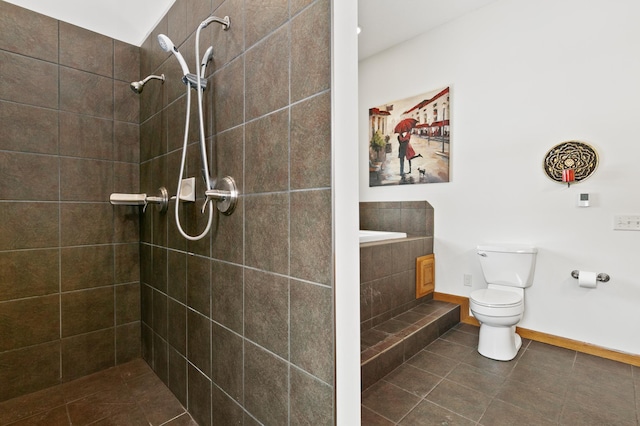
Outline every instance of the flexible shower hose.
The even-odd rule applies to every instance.
[[[179,210],[181,189],[188,143],[189,124],[191,96],[191,88],[189,83],[187,83],[187,101],[184,138],[183,143],[183,148],[176,196],[175,209],[176,225],[181,235],[188,240],[195,241],[202,239],[210,231],[213,220],[213,214],[214,210],[211,199],[206,197],[202,212],[206,209],[208,204],[209,215],[206,227],[202,233],[196,236],[191,236],[184,231],[180,222]],[[198,94],[198,115],[200,139],[200,144],[204,177],[207,190],[213,189],[211,185],[204,130],[203,108],[202,104],[201,71],[199,65],[199,38],[202,25],[197,27],[196,36],[196,56],[196,73],[197,81],[196,90]]]

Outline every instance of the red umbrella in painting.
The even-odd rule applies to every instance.
[[[401,121],[395,126],[394,133],[400,133],[409,132],[416,126],[417,122],[417,120],[412,118],[406,118]]]

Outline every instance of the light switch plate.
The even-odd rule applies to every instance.
[[[640,215],[615,215],[614,218],[614,230],[640,231]]]

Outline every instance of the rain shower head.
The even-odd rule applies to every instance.
[[[163,34],[158,34],[158,41],[160,46],[165,52],[169,52],[174,54],[180,64],[184,75],[189,74],[189,70],[187,65],[183,57],[180,53],[177,48],[174,44],[169,38],[169,37]]]
[[[156,79],[161,80],[163,84],[165,80],[164,74],[163,74],[159,76],[154,75],[150,75],[144,79],[140,81],[132,82],[130,85],[131,90],[138,94],[140,94],[143,90],[144,85],[150,80],[152,79]]]

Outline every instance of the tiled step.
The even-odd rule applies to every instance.
[[[434,300],[428,300],[423,303],[378,325],[371,329],[361,332],[361,389],[365,390],[425,347],[458,323],[460,316],[460,305]]]

